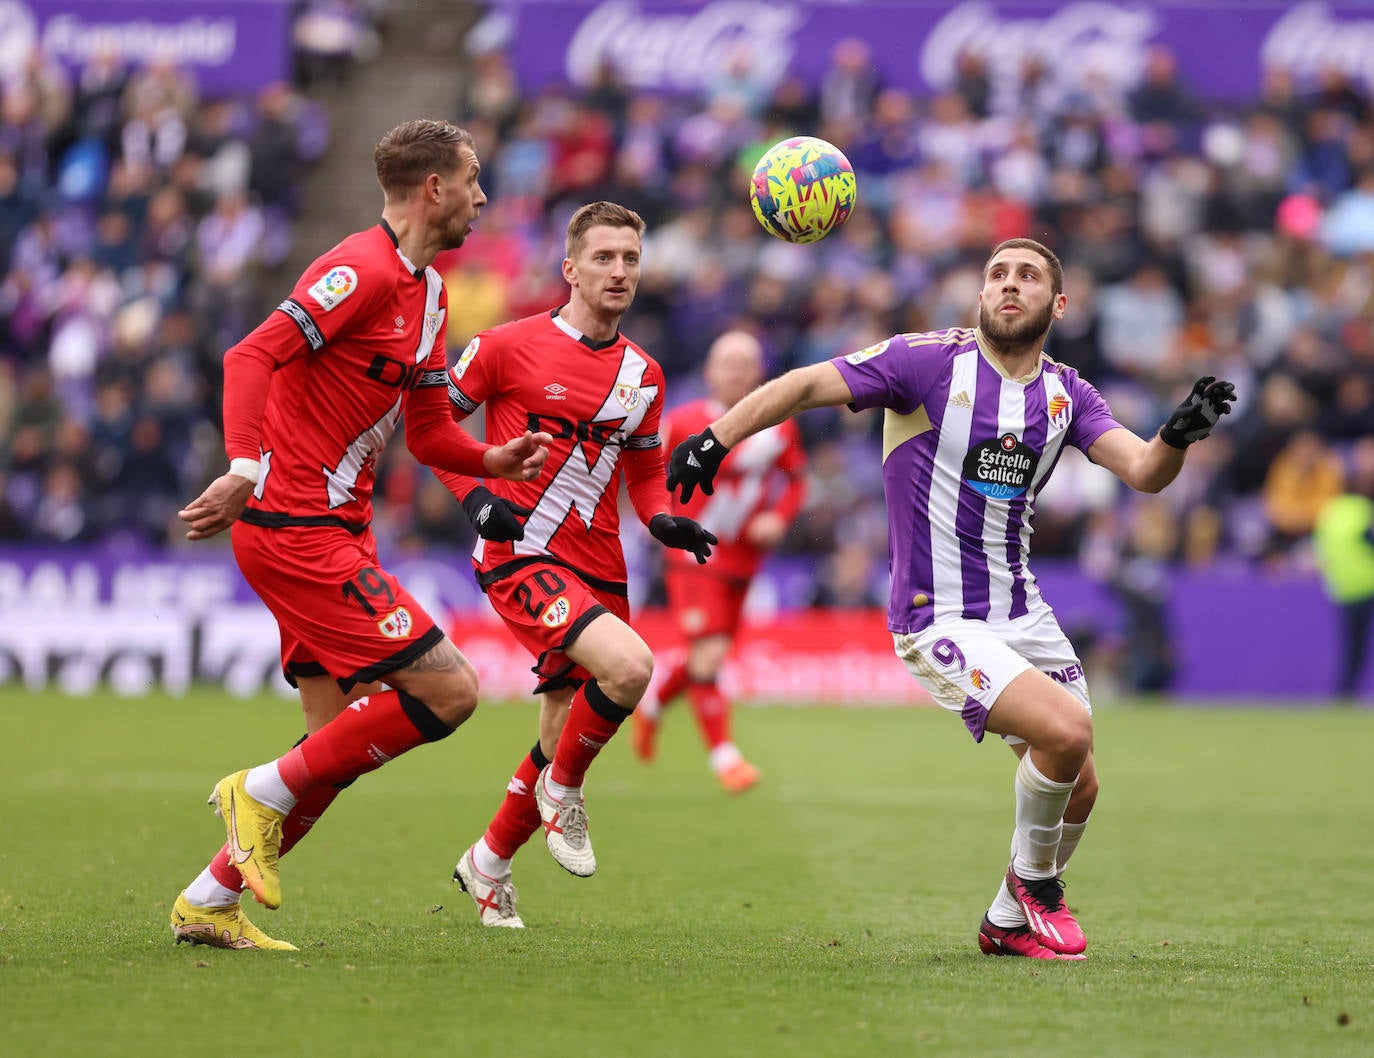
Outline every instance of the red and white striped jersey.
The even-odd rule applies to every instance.
[[[485,484],[495,493],[534,511],[525,521],[525,539],[513,542],[478,541],[473,555],[480,579],[489,582],[531,559],[550,556],[575,570],[590,584],[623,587],[628,576],[619,534],[618,500],[622,477],[626,478],[636,510],[643,522],[669,509],[659,428],[664,388],[662,368],[637,345],[621,335],[601,344],[582,336],[555,312],[538,314],[477,334],[449,371],[449,395],[459,418],[485,404],[487,441],[500,444],[530,429],[551,433],[550,455],[539,477],[527,483],[488,479]],[[440,473],[441,479],[461,497],[471,485],[470,479]]]
[[[244,517],[256,524],[337,524],[360,528],[370,521],[375,462],[416,391],[446,385],[444,334],[446,296],[441,279],[432,268],[419,270],[400,253],[388,226],[382,224],[349,236],[306,268],[289,297],[240,346],[268,349],[275,362],[257,444],[259,450],[228,453],[260,458],[262,472]]]

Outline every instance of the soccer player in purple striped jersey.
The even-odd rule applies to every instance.
[[[1067,311],[1061,264],[1051,249],[1020,237],[997,245],[985,266],[977,328],[897,335],[860,351],[789,372],[759,387],[708,427],[675,446],[668,465],[668,486],[689,500],[696,487],[710,495],[715,472],[731,446],[808,408],[848,405],[855,410],[884,407],[883,474],[889,515],[891,592],[888,620],[897,655],[938,704],[959,715],[976,742],[989,732],[1003,737],[1017,756],[1011,861],[981,924],[978,941],[985,954],[1081,960],[1087,941],[1063,899],[1062,871],[1084,833],[1097,793],[1091,710],[1082,664],[1039,591],[1028,564],[1034,505],[1066,444],[1078,448],[1137,491],[1157,493],[1178,476],[1188,445],[1204,438],[1236,397],[1231,383],[1204,376],[1148,442],[1120,424],[1096,388],[1042,351],[1051,325]]]

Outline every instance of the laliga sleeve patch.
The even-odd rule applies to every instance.
[[[854,365],[860,364],[881,354],[886,351],[891,339],[886,339],[881,342],[849,354],[844,357],[847,362]]]
[[[478,352],[481,338],[475,335],[468,344],[452,369],[453,377],[457,379],[461,379]]]
[[[351,267],[344,265],[337,265],[328,270],[307,292],[326,312],[332,310],[358,288],[358,278],[356,273]]]

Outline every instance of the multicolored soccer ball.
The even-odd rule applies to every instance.
[[[750,199],[756,218],[770,234],[791,243],[815,243],[843,226],[853,209],[857,191],[855,175],[847,157],[831,143],[815,137],[801,136],[780,141],[766,152],[756,166],[751,180]]]

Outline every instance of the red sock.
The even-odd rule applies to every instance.
[[[731,715],[730,704],[714,681],[708,682],[692,681],[688,687],[689,699],[704,741],[708,749],[713,749],[731,740]]]
[[[685,659],[674,667],[660,685],[657,691],[657,697],[660,705],[665,706],[682,694],[687,687],[689,681]]]
[[[234,892],[240,892],[246,887],[238,870],[233,864],[227,842],[210,861],[208,868],[215,879],[220,885]]]
[[[550,775],[553,781],[565,786],[576,788],[581,786],[590,764],[633,711],[614,702],[604,694],[595,680],[590,680],[577,691],[572,701],[569,715],[558,741]]]
[[[453,731],[418,699],[403,692],[387,690],[353,702],[334,719],[278,760],[280,774],[288,789],[299,798],[321,786],[339,786],[380,767],[388,761],[424,743],[444,738]]]
[[[279,855],[284,856],[306,835],[342,790],[335,786],[323,786],[311,790],[298,800],[283,822],[283,839]],[[211,861],[209,867],[211,873],[220,884],[231,890],[241,891],[244,884],[238,870],[233,866],[227,842]]]
[[[535,781],[543,767],[548,763],[536,743],[535,749],[522,760],[507,788],[506,797],[485,832],[484,839],[488,848],[501,859],[511,859],[521,846],[541,827],[541,817],[533,791]]]
[[[283,822],[283,837],[279,855],[284,856],[301,840],[308,834],[315,824],[342,791],[339,786],[321,786],[300,797]]]

